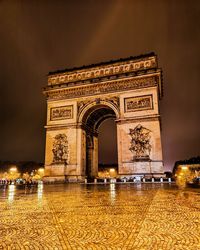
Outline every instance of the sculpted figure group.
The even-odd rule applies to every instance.
[[[64,163],[66,164],[68,160],[69,151],[68,148],[68,143],[67,136],[64,134],[57,134],[54,139],[52,153],[53,151],[53,162],[56,163]]]
[[[150,153],[151,149],[150,140],[150,130],[144,127],[139,124],[134,129],[130,129],[131,143],[131,147],[128,149],[134,154],[134,158],[137,159],[145,158],[149,158]]]

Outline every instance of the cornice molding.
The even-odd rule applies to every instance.
[[[47,125],[43,127],[48,131],[49,130],[59,130],[71,128],[77,128],[77,123],[72,123],[74,124],[70,123],[68,124],[59,124]]]
[[[142,116],[134,117],[130,118],[130,117],[127,118],[123,118],[116,120],[116,123],[120,125],[121,124],[137,122],[152,121],[160,121],[160,115],[148,115],[146,116]]]
[[[121,62],[113,63],[106,65],[102,65],[89,68],[80,70],[72,70],[69,72],[65,72],[52,74],[48,76],[48,85],[55,85],[65,83],[73,82],[95,78],[104,77],[106,76],[117,75],[124,73],[136,72],[137,71],[150,69],[155,68],[157,68],[157,59],[155,55],[154,56],[150,56],[145,58],[141,58],[136,60],[129,60]]]

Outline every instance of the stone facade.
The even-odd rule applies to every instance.
[[[162,96],[161,70],[157,67],[157,59],[154,54],[150,54],[134,58],[131,58],[79,68],[50,73],[48,77],[48,86],[43,90],[47,98],[47,112],[46,141],[45,168],[47,177],[56,179],[83,180],[86,176],[93,177],[97,177],[98,173],[98,129],[100,125],[104,120],[113,117],[116,121],[117,126],[118,160],[118,174],[122,176],[128,175],[163,174],[163,167],[160,128],[159,100]],[[57,138],[65,138],[65,148],[61,143],[57,143]]]

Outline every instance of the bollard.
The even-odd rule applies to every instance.
[[[171,178],[168,178],[168,182],[171,183]]]
[[[146,181],[144,177],[143,180],[144,183]]]
[[[107,183],[107,179],[104,179],[104,183]]]
[[[123,182],[126,183],[126,179],[123,179]]]
[[[87,179],[85,177],[85,184],[87,184]]]
[[[163,182],[163,178],[161,176],[160,181],[161,182]]]
[[[152,178],[152,182],[154,182],[154,178]]]
[[[97,179],[95,177],[94,181],[95,185],[97,183]]]

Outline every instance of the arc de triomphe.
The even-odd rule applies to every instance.
[[[159,176],[163,174],[163,166],[160,127],[159,101],[162,96],[162,72],[158,67],[156,54],[152,53],[149,54],[97,64],[70,69],[49,73],[48,78],[48,85],[43,89],[47,100],[46,150],[45,155],[45,177],[54,180],[72,180],[77,179],[81,181],[86,177],[98,177],[98,131],[99,127],[104,120],[113,117],[116,122],[117,130],[118,176],[133,176],[153,174]]]

